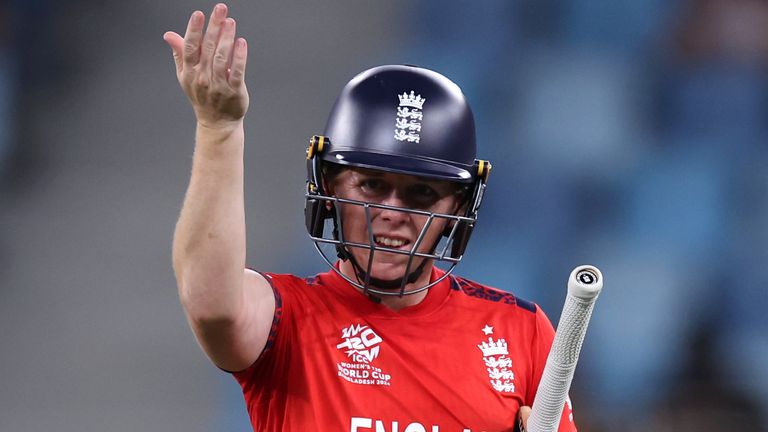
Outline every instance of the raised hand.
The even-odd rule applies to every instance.
[[[207,28],[204,33],[205,15],[200,11],[192,12],[184,38],[172,31],[164,33],[164,39],[172,49],[178,81],[191,103],[199,124],[209,128],[223,128],[241,122],[248,108],[249,96],[244,80],[247,57],[247,44],[244,38],[235,38],[236,30],[236,21],[228,16],[228,7],[221,3],[214,6]]]

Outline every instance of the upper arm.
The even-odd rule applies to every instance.
[[[240,371],[252,365],[258,358],[264,349],[270,333],[275,312],[275,300],[274,293],[270,284],[262,275],[252,270],[246,269],[243,280],[243,289],[241,306],[235,315],[226,319],[206,321],[198,321],[190,320],[190,324],[200,345],[214,364],[227,371]]]

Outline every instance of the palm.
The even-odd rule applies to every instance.
[[[208,126],[241,120],[246,113],[249,105],[249,97],[244,77],[247,60],[247,42],[242,38],[235,39],[236,25],[235,20],[227,16],[227,6],[220,4],[213,9],[208,27],[204,33],[205,15],[198,10],[192,14],[184,37],[174,32],[167,32],[163,37],[172,48],[178,81],[191,103],[199,122]]]

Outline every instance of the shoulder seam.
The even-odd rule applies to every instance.
[[[465,295],[483,300],[517,306],[532,313],[536,313],[536,305],[533,303],[518,297],[511,293],[497,288],[492,288],[457,276],[451,275],[451,287],[455,290],[462,291]]]

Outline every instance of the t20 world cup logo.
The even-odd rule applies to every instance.
[[[342,337],[343,341],[335,346],[339,349],[345,349],[345,354],[347,354],[351,360],[355,362],[369,364],[379,355],[380,345],[383,341],[372,329],[365,325],[356,324],[342,329]]]

